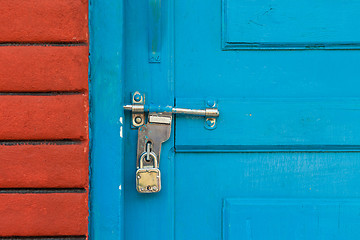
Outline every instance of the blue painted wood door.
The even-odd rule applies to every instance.
[[[125,131],[125,203],[125,240],[154,239],[259,240],[360,239],[360,81],[359,63],[360,59],[360,23],[359,19],[360,1],[354,0],[255,0],[163,0],[161,4],[160,41],[155,43],[158,53],[156,61],[149,61],[149,0],[127,0],[125,6],[125,102],[130,103],[130,93],[137,90],[145,93],[148,103],[194,108],[205,108],[204,101],[209,97],[217,99],[220,113],[216,130],[204,129],[204,118],[176,116],[170,139],[163,145],[160,166],[162,174],[162,191],[155,194],[141,194],[136,191],[135,184],[137,131],[130,128],[130,114],[126,114]]]

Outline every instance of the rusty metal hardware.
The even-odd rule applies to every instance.
[[[145,105],[145,94],[141,94],[141,93],[137,91],[132,94],[131,101],[132,99],[132,104],[126,105],[123,106],[124,110],[132,111],[132,128],[138,128],[146,123],[146,119],[145,113],[150,112],[157,112],[155,113],[165,112],[174,114],[178,114],[200,116],[205,116],[205,129],[212,130],[216,128],[217,120],[218,115],[219,117],[219,112],[217,102],[213,100],[206,101],[206,109],[195,109],[181,108],[169,106],[164,107],[156,105]]]
[[[144,110],[145,98],[145,94],[142,94],[137,91],[131,94],[132,108],[132,128],[136,128],[145,124],[145,114],[143,108]]]
[[[168,106],[169,112],[176,114],[180,114],[191,115],[209,117],[217,117],[219,116],[219,112],[217,108],[196,109],[194,109],[180,108]],[[140,113],[149,112],[150,107],[135,105],[124,105],[124,109],[127,110],[134,112]]]
[[[161,147],[162,143],[166,141],[170,138],[172,118],[172,113],[149,113],[148,119],[148,123],[138,128],[137,158],[137,164],[136,181],[137,191],[141,193],[153,193],[161,191],[161,174],[159,168],[160,157],[161,151]]]
[[[172,120],[173,114],[183,114],[201,116],[205,116],[205,128],[210,129],[216,129],[216,120],[219,115],[216,102],[215,101],[207,102],[207,109],[194,109],[180,108],[169,106],[162,108],[158,106],[154,107],[145,105],[145,94],[141,94],[140,92],[135,92],[131,94],[132,105],[124,105],[124,109],[132,111],[132,128],[138,128],[137,157],[136,188],[139,193],[153,193],[161,191],[161,175],[159,167],[161,150],[161,145],[170,138]],[[147,123],[145,117],[145,112],[148,112]]]

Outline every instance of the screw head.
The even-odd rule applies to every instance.
[[[136,102],[140,102],[142,98],[141,94],[137,93],[134,95],[134,99]]]
[[[208,100],[207,103],[208,106],[211,107],[215,107],[216,104],[214,100]]]
[[[212,118],[208,118],[206,121],[207,126],[212,127],[215,125],[215,120]]]
[[[143,119],[139,116],[135,117],[135,120],[134,120],[136,124],[141,124],[142,120]]]

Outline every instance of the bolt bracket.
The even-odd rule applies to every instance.
[[[209,130],[213,130],[216,129],[217,125],[217,117],[205,117],[204,126],[205,128]],[[216,100],[214,99],[208,99],[205,101],[206,109],[209,113],[210,112],[213,110],[218,108],[218,104]]]
[[[141,94],[141,93],[137,91],[132,93],[131,94],[131,99],[133,107],[132,113],[132,117],[131,128],[137,128],[145,124],[145,117],[146,117],[143,109],[145,104],[145,94]]]

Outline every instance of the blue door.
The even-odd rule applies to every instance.
[[[305,0],[301,1],[285,0],[162,0],[126,0],[124,7],[125,64],[124,103],[132,104],[131,94],[137,91],[145,96],[146,103],[180,108],[205,109],[215,102],[220,114],[215,123],[200,117],[176,114],[173,118],[170,138],[162,144],[159,167],[161,172],[161,191],[156,193],[139,193],[136,188],[138,128],[132,128],[132,112],[126,112],[124,126],[124,240],[148,239],[207,240],[259,240],[360,239],[360,70],[360,23],[359,18],[360,0]],[[157,112],[168,109],[159,107]]]

